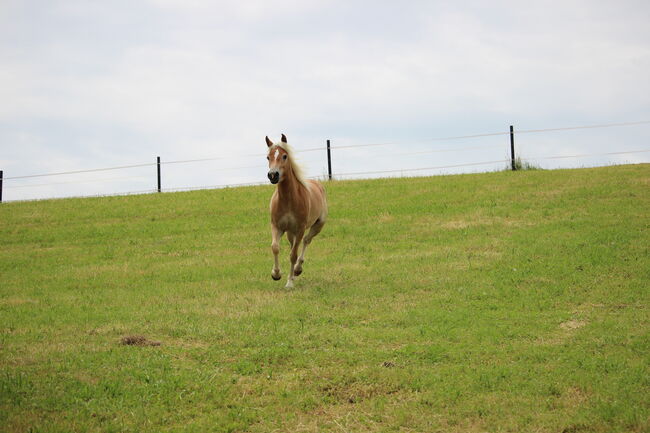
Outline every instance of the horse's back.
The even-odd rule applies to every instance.
[[[324,188],[320,182],[316,180],[312,179],[308,179],[310,180],[307,180],[307,184],[311,192],[317,191],[320,196],[325,202],[325,192]]]

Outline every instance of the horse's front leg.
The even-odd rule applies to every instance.
[[[293,288],[294,272],[294,268],[296,264],[298,257],[298,251],[299,247],[304,235],[304,229],[302,229],[296,233],[292,245],[290,257],[290,271],[286,286],[286,288]]]
[[[274,257],[274,266],[272,270],[272,277],[275,281],[280,280],[281,276],[279,265],[280,239],[284,233],[274,225],[272,223],[272,246],[271,246]]]

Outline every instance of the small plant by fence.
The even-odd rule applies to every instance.
[[[442,137],[416,141],[352,144],[335,146],[329,138],[323,146],[297,150],[297,153],[319,152],[326,151],[327,175],[310,177],[328,179],[401,174],[427,172],[435,170],[453,169],[465,167],[493,166],[498,163],[512,170],[538,168],[537,162],[544,160],[637,154],[648,153],[650,149],[640,149],[612,152],[584,154],[535,156],[523,158],[515,152],[515,134],[536,134],[549,132],[601,128],[626,127],[650,124],[650,120],[635,122],[611,123],[594,125],[539,129],[517,130],[510,124],[509,131]],[[509,157],[504,159],[433,166],[363,171],[343,171],[337,172],[333,170],[337,152],[347,149],[360,149],[374,147],[386,147],[398,145],[461,141],[489,137],[505,136],[509,136]],[[200,186],[200,187],[163,188],[163,165],[186,164],[222,160],[226,158],[220,157],[164,161],[158,155],[156,162],[81,170],[3,177],[4,172],[0,169],[0,203],[3,199],[3,189],[9,189],[39,186],[61,185],[83,181],[58,182],[33,185],[4,185],[8,181],[38,178],[132,169],[156,166],[156,189],[112,193],[99,195],[120,195],[157,192],[242,186],[264,184],[265,182],[255,180],[250,182]],[[447,152],[457,152],[481,149],[485,146],[468,146],[462,147],[425,149],[415,152],[392,153],[383,156],[416,156]],[[253,166],[228,167],[224,170],[261,169],[266,165],[255,165]],[[239,155],[240,158],[260,158],[260,153],[247,155]]]

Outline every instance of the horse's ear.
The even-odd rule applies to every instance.
[[[283,143],[287,143],[287,139],[285,135],[283,134],[282,133],[281,140]]]
[[[267,135],[265,138],[267,146],[270,147],[274,144],[273,143],[268,137]]]

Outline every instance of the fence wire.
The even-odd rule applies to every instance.
[[[563,131],[585,129],[605,128],[614,127],[634,126],[639,125],[646,124],[650,124],[650,119],[645,121],[629,122],[611,123],[594,125],[578,126],[567,127],[557,128],[537,129],[523,130],[515,130],[514,133],[537,133],[544,132]]]
[[[132,180],[136,179],[145,180],[150,180],[150,178],[142,176],[126,176],[122,177],[105,178],[97,179],[91,179],[71,181],[61,182],[56,182],[36,184],[16,185],[8,186],[4,188],[9,189],[16,189],[48,186],[57,185],[77,184],[81,183],[104,182],[114,181],[121,180]]]
[[[576,158],[586,157],[603,156],[616,155],[633,154],[650,152],[650,149],[643,150],[628,151],[618,152],[612,152],[589,154],[566,155],[554,156],[546,156],[532,157],[520,158],[526,160],[553,159]]]
[[[264,153],[260,153],[166,161],[136,164],[90,169],[27,175],[5,177],[3,181],[8,181],[43,177],[69,175],[156,166],[249,158],[261,158]],[[378,143],[365,143],[334,146],[329,147],[333,150],[439,142],[510,135],[510,131],[497,132],[441,137],[417,140],[397,141]],[[440,166],[352,172],[334,173],[335,177],[411,172],[475,166],[503,163],[509,163],[510,159]],[[623,127],[650,124],[650,119],[645,121],[610,123],[554,128],[514,130],[514,134],[525,134],[600,128]],[[390,153],[372,156],[381,157],[390,157],[431,154],[436,153],[483,149],[503,144],[485,143],[480,145],[439,149],[433,149],[411,152]],[[650,148],[640,150],[584,154],[543,156],[520,158],[525,161],[549,159],[561,159],[634,154],[650,152]],[[25,185],[19,185],[5,186],[6,189],[26,188],[81,183],[108,181],[130,179],[148,179],[143,176],[130,176],[117,178],[84,180]],[[207,186],[162,189],[166,191],[181,191],[255,185],[265,184],[261,182],[248,182],[246,183],[226,184]],[[220,171],[266,168],[266,164],[241,166],[219,168]],[[326,145],[311,148],[296,150],[295,153],[304,153],[327,150]],[[118,195],[143,193],[152,192],[157,190],[145,190],[105,195]],[[326,176],[312,176],[312,178],[322,178]]]
[[[144,164],[139,164],[120,166],[93,169],[79,170],[63,172],[48,173],[44,174],[25,175],[21,176],[6,177],[2,180],[7,180],[22,179],[39,177],[54,176],[86,173],[106,171],[124,169],[143,167],[152,166],[156,166],[158,163],[142,163]]]
[[[507,159],[508,160],[500,160],[471,163],[451,165],[439,166],[428,167],[399,169],[388,170],[374,171],[354,172],[344,173],[336,173],[335,176],[348,176],[367,175],[374,174],[397,173],[415,171],[420,171],[442,169],[463,167],[484,165],[502,163],[508,162],[511,160]]]
[[[378,143],[368,143],[337,146],[331,146],[332,149],[344,149],[362,147],[367,147],[412,144],[416,144],[441,141],[449,141],[485,137],[511,135],[509,131],[484,133],[468,135],[441,137],[417,140],[413,140]],[[605,128],[614,127],[633,126],[645,124],[650,124],[650,120],[645,121],[631,122],[612,123],[593,125],[576,126],[556,128],[517,130],[512,131],[514,134],[527,133],[535,133],[584,129]]]

